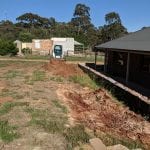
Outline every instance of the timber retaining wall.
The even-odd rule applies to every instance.
[[[91,79],[95,80],[95,81],[97,84],[102,86],[111,92],[119,101],[123,101],[130,109],[131,110],[142,115],[143,116],[148,120],[150,120],[150,100],[146,98],[138,93],[130,89],[122,84],[103,74],[89,67],[84,64],[79,64],[79,66],[83,71],[89,75]]]

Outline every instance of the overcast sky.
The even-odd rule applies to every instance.
[[[13,21],[20,15],[27,12],[30,12],[38,14],[44,17],[55,17],[57,21],[69,22],[73,15],[74,9],[77,3],[83,3],[90,7],[91,11],[90,10],[92,22],[96,27],[104,25],[105,21],[104,22],[104,17],[106,13],[114,11],[120,14],[120,16],[124,25],[128,30],[129,31],[135,31],[140,29],[144,26],[150,26],[150,0],[0,0],[1,1],[0,8],[0,20],[8,19]]]

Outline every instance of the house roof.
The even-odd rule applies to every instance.
[[[139,51],[150,52],[150,27],[143,29],[133,33],[127,35],[123,37],[119,38],[115,40],[110,41],[100,45],[96,46],[96,49],[113,49],[124,50]]]

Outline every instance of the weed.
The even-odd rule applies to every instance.
[[[10,142],[14,140],[14,139],[19,137],[19,136],[16,132],[15,130],[17,128],[13,126],[10,126],[8,123],[8,121],[0,121],[0,137],[3,141],[8,142]]]
[[[24,83],[26,84],[33,85],[34,83],[32,79],[31,80],[32,76],[31,78],[28,74],[26,77],[25,75],[25,82]]]
[[[70,77],[70,79],[69,80],[75,83],[79,83],[82,87],[83,86],[89,87],[93,89],[97,89],[98,87],[98,86],[95,81],[94,81],[87,75],[82,75],[80,76],[74,76]]]
[[[67,113],[68,112],[66,107],[58,102],[60,101],[58,100],[54,100],[52,101],[55,106],[56,107],[61,109],[63,113]]]
[[[32,119],[31,124],[35,124],[41,127],[46,131],[52,133],[61,133],[64,129],[64,122],[63,122],[59,120],[60,121],[53,119],[55,120],[50,120],[44,119],[40,120],[36,119]]]
[[[13,107],[18,106],[26,106],[29,104],[26,102],[7,102],[3,104],[0,108],[0,115],[3,115],[11,111]]]
[[[107,134],[99,134],[98,136],[101,140],[102,138],[103,143],[108,146],[120,144],[125,146],[129,148],[130,149],[143,148],[143,146],[140,142],[136,141],[134,141],[126,139],[120,139],[117,137]]]
[[[49,80],[59,82],[63,82],[65,80],[61,77],[56,76],[54,77],[49,77]]]
[[[44,81],[46,77],[45,74],[45,72],[43,71],[34,71],[32,77],[32,81]]]
[[[15,78],[19,76],[22,76],[22,73],[18,71],[14,70],[9,70],[5,75],[6,80],[7,79],[10,79]]]
[[[56,133],[60,134],[64,136],[68,142],[68,148],[66,149],[71,149],[78,145],[80,145],[80,143],[86,143],[88,142],[90,137],[89,136],[85,131],[84,126],[80,125],[73,127],[68,128],[65,126],[68,122],[67,123],[68,119],[65,115],[57,113],[53,113],[49,110],[41,110],[30,108],[26,108],[25,111],[31,114],[32,119],[31,120],[29,123],[29,125],[32,125],[37,126],[42,128],[47,132],[49,132],[53,134]],[[62,107],[57,101],[53,101],[54,105],[57,107],[62,109]]]
[[[69,144],[68,145],[68,149],[74,148],[76,146],[80,145],[80,143],[88,143],[90,138],[89,136],[85,131],[85,129],[83,125],[79,125],[71,128],[66,129],[66,131],[64,133],[64,137],[65,137]]]
[[[26,77],[25,75],[25,83],[31,85],[33,85],[35,81],[45,81],[46,80],[46,76],[44,71],[34,71],[32,75],[32,76],[27,75]]]
[[[10,96],[14,98],[15,99],[23,99],[24,97],[24,95],[19,95],[16,91],[12,91],[11,89],[11,91],[8,89],[3,89],[1,93],[0,94],[1,97],[5,97]]]
[[[29,108],[28,107],[25,111],[31,114],[32,118],[29,124],[32,125],[36,125],[42,127],[45,131],[53,133],[61,133],[64,129],[64,127],[67,121],[67,117],[63,116],[63,114],[53,114],[49,112],[51,111],[45,110],[41,110]]]

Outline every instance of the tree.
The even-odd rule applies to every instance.
[[[49,28],[51,26],[50,21],[48,18],[45,18],[40,16],[36,14],[30,13],[26,13],[22,15],[17,18],[16,19],[20,25],[24,26],[25,27],[30,28],[37,27],[35,28],[39,27],[44,28]]]
[[[115,24],[113,23],[121,24],[121,20],[119,14],[115,12],[111,12],[107,14],[106,13],[105,18],[106,24],[108,25]]]
[[[105,24],[101,29],[101,31],[102,41],[105,42],[112,40],[113,40],[122,36],[126,34],[127,34],[127,30],[122,24],[119,14],[114,12],[112,12],[105,15],[106,26]]]
[[[87,6],[83,4],[77,4],[75,8],[74,15],[72,16],[74,16],[71,21],[71,23],[75,26],[77,30],[77,31],[78,36],[80,32],[86,33],[88,29],[91,25],[90,10],[91,9]]]
[[[33,38],[32,34],[28,32],[20,32],[19,36],[19,40],[23,42],[31,42]]]

